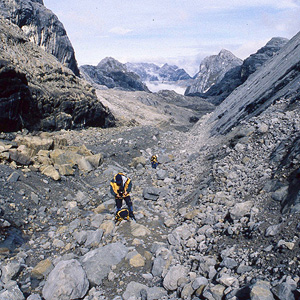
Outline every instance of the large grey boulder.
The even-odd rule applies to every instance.
[[[4,18],[9,20],[21,28],[29,40],[41,47],[47,52],[55,56],[61,63],[65,65],[73,71],[75,75],[79,76],[79,71],[75,57],[75,52],[64,27],[55,14],[44,6],[43,0],[34,1],[32,0],[11,0],[13,1],[0,0],[0,13]]]
[[[107,276],[110,271],[112,266],[117,264],[127,255],[128,251],[127,247],[120,243],[113,243],[107,245],[103,247],[98,248],[89,252],[82,257],[80,261],[87,274],[89,282],[93,285],[97,285],[101,284],[102,280]]]
[[[271,289],[270,283],[268,282],[259,280],[259,281],[256,282],[251,289],[250,295],[251,299],[252,300],[274,300],[274,297],[270,289]]]
[[[18,286],[17,282],[13,281],[9,281],[0,292],[0,299],[3,300],[25,300],[25,298],[22,292]]]
[[[187,268],[181,265],[177,265],[171,267],[164,278],[163,283],[164,288],[169,291],[173,291],[177,289],[178,285],[178,281],[180,278],[184,278],[187,276],[187,272],[188,272]]]
[[[72,299],[83,298],[87,292],[89,287],[89,283],[85,272],[80,264],[77,260],[73,259],[72,260],[64,261],[59,262],[51,272],[48,277],[44,287],[42,291],[43,297],[47,300],[68,300]]]

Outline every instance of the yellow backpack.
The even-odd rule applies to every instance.
[[[115,220],[116,224],[118,222],[121,222],[123,220],[129,220],[129,210],[126,208],[124,208],[120,210],[116,213]]]

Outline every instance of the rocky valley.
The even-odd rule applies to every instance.
[[[128,67],[110,58],[100,62],[97,67],[86,66],[77,73],[71,67],[33,41],[40,30],[36,25],[38,15],[50,14],[41,1],[20,0],[16,1],[1,1],[0,36],[0,284],[0,300],[178,300],[300,300],[300,107],[299,103],[300,89],[300,32],[290,40],[276,38],[244,62],[236,60],[230,68],[216,73],[209,91],[206,86],[192,97],[165,90],[152,94]],[[133,185],[131,195],[136,221],[123,220],[119,225],[115,223],[115,199],[110,193],[110,181],[119,171],[131,178]],[[158,154],[158,169],[151,168],[150,157]],[[63,49],[64,42],[56,41],[57,49]],[[203,72],[198,76],[205,80],[207,74]],[[219,56],[230,55],[224,50]]]

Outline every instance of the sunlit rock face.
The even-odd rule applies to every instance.
[[[201,94],[206,92],[214,85],[220,82],[224,76],[229,70],[242,64],[242,60],[233,55],[230,51],[224,49],[217,55],[213,55],[205,58],[201,63],[199,68],[199,72],[194,76],[194,82],[186,89],[185,95],[192,95]]]

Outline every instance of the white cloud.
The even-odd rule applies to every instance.
[[[134,30],[124,28],[122,27],[115,27],[110,30],[109,31],[109,32],[119,35],[124,35],[128,34],[128,33],[133,31]]]

